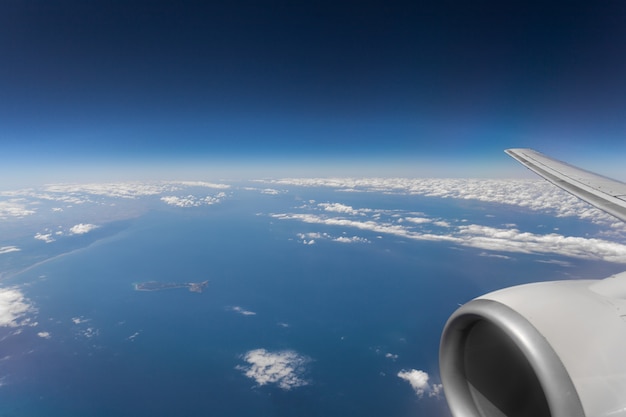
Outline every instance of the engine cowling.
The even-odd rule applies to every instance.
[[[440,371],[446,397],[454,417],[530,416],[535,417],[626,416],[626,272],[601,280],[544,282],[513,287],[491,293],[473,300],[462,306],[450,317],[443,331],[440,348]]]

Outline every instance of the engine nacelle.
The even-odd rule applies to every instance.
[[[449,319],[443,332],[440,349],[440,371],[446,397],[454,417],[528,416],[537,417],[626,416],[626,272],[601,280],[544,282],[513,287],[491,293],[473,300],[458,309]]]

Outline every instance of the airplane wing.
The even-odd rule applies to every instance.
[[[521,148],[517,149],[507,149],[505,152],[528,168],[552,183],[577,197],[625,222],[626,220],[626,184],[582,169],[552,158],[534,150]]]
[[[471,300],[454,312],[445,325],[440,344],[440,375],[451,412],[455,417],[524,416],[580,417],[601,416],[626,417],[626,331],[626,271],[601,280],[567,280],[532,283],[498,290]],[[626,184],[601,176],[554,159],[530,149],[509,149],[505,152],[539,175],[577,197],[626,222]]]

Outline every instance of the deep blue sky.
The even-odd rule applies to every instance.
[[[626,146],[626,4],[622,1],[577,2],[429,1],[163,1],[5,0],[0,5],[0,164],[3,178],[40,167],[59,172],[98,167],[104,173],[113,166],[127,173],[130,167],[169,167],[195,167],[194,175],[206,167],[281,166],[286,174],[309,167],[309,174],[338,173],[349,165],[354,174],[440,175],[448,169],[452,175],[524,174],[501,153],[505,147],[530,146],[618,177]]]

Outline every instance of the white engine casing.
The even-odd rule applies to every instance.
[[[572,417],[626,416],[626,272],[601,280],[543,282],[513,287],[493,292],[477,298],[462,306],[450,317],[443,331],[440,349],[440,372],[450,409],[455,417],[493,416]]]

